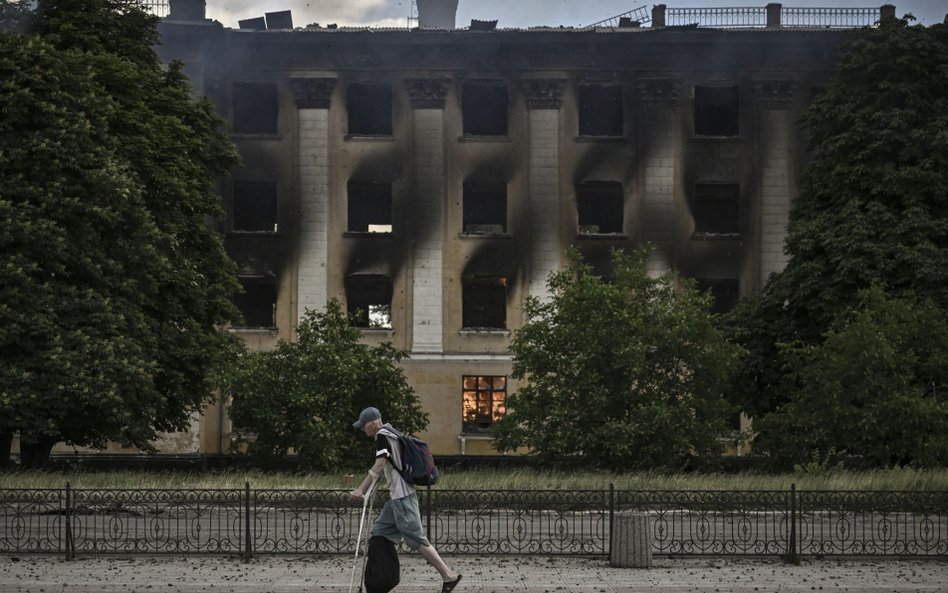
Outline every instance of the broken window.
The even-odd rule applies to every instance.
[[[351,316],[353,326],[375,329],[390,329],[392,316],[392,282],[389,276],[359,275],[349,277],[346,287],[347,309]]]
[[[506,233],[507,187],[506,183],[488,183],[466,182],[463,187],[463,234],[501,234]]]
[[[579,135],[584,136],[618,137],[624,135],[623,124],[623,110],[622,87],[618,85],[582,84],[578,88],[579,102]]]
[[[583,184],[578,188],[577,197],[578,228],[580,234],[621,234],[623,230],[623,206],[624,198],[622,184],[617,182],[588,182]]]
[[[233,186],[232,215],[232,229],[236,231],[257,232],[277,232],[277,197],[276,184],[271,181],[259,181],[235,180]]]
[[[487,433],[494,423],[503,418],[506,413],[506,405],[507,385],[506,376],[469,376],[465,375],[462,380],[463,384],[462,394],[463,408],[462,433]]]
[[[235,296],[235,303],[243,317],[243,324],[239,327],[250,328],[276,328],[275,318],[277,294],[274,278],[262,277],[245,277],[238,279],[243,290]]]
[[[695,135],[702,136],[732,137],[739,135],[739,86],[705,86],[695,85],[694,90],[694,105]]]
[[[501,277],[469,277],[463,279],[462,310],[462,327],[469,328],[506,329],[507,278]]]
[[[489,136],[506,136],[508,132],[508,96],[506,84],[501,81],[478,80],[465,82],[462,91],[463,131],[464,135]]]
[[[739,186],[735,184],[697,184],[694,191],[693,212],[696,234],[711,234],[734,235],[740,233],[739,208]]]
[[[393,229],[392,222],[392,209],[391,184],[371,182],[349,182],[348,187],[348,231],[353,232],[376,233],[391,233]]]
[[[353,135],[386,136],[392,136],[392,95],[391,86],[387,84],[367,83],[358,83],[347,86],[348,134]]]
[[[278,109],[277,88],[274,83],[262,83],[234,82],[233,87],[233,129],[236,134],[276,134]]]
[[[731,311],[737,304],[739,297],[739,279],[698,279],[696,282],[697,289],[703,292],[710,292],[713,299],[713,301],[710,309],[712,313],[723,314]]]

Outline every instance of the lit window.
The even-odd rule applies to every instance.
[[[462,310],[462,324],[464,328],[477,329],[506,329],[506,319],[507,279],[502,277],[471,277],[463,279]]]
[[[462,432],[467,433],[483,433],[488,431],[494,423],[503,418],[506,412],[506,376],[463,376],[463,409]]]
[[[507,188],[506,183],[480,183],[470,182],[463,185],[463,234],[502,234],[506,232]]]
[[[699,136],[734,137],[739,135],[739,86],[694,86],[694,108],[695,134]]]

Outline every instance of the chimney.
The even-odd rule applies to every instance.
[[[168,18],[171,20],[194,21],[201,21],[205,20],[205,0],[169,0],[169,9],[170,7]]]
[[[456,14],[458,5],[458,0],[416,0],[418,13],[418,23],[420,28],[425,29],[444,29],[448,30],[455,29]]]

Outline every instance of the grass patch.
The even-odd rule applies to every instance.
[[[610,483],[620,490],[787,490],[793,482],[799,490],[910,491],[923,492],[948,491],[948,469],[925,470],[895,469],[858,472],[843,471],[817,474],[670,474],[654,472],[619,474],[605,472],[547,471],[534,469],[474,470],[453,470],[449,468],[436,488],[444,490],[608,490]],[[137,472],[131,471],[97,472],[85,471],[51,472],[24,471],[0,473],[0,488],[30,488],[47,489],[64,488],[68,481],[74,488],[103,489],[242,489],[247,481],[255,489],[348,489],[358,484],[365,475],[328,474],[324,473],[298,474],[237,471],[196,473],[180,472]]]

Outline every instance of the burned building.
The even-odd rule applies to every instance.
[[[197,95],[209,97],[228,121],[244,164],[220,183],[227,216],[221,228],[245,289],[238,301],[246,326],[235,330],[255,349],[267,349],[279,338],[291,339],[302,313],[336,299],[362,314],[358,321],[367,344],[388,341],[411,354],[402,366],[432,420],[425,437],[437,454],[493,454],[486,431],[505,410],[506,395],[515,391],[509,349],[512,333],[523,323],[522,304],[528,295],[545,296],[547,276],[563,264],[566,248],[576,246],[594,266],[608,272],[610,250],[648,243],[655,247],[649,269],[656,275],[673,268],[713,292],[718,312],[759,291],[769,274],[783,269],[785,226],[807,152],[798,118],[831,76],[846,27],[870,26],[879,19],[880,9],[840,24],[837,11],[806,16],[775,4],[722,23],[716,10],[668,9],[663,5],[584,28],[502,29],[491,23],[456,29],[452,1],[419,3],[419,27],[400,29],[319,27],[292,28],[284,14],[232,30],[204,17],[203,0],[177,0],[160,25],[162,59],[183,61]],[[211,454],[228,448],[232,431],[220,407],[212,407],[200,422],[200,449]],[[430,3],[443,12],[426,14]]]

